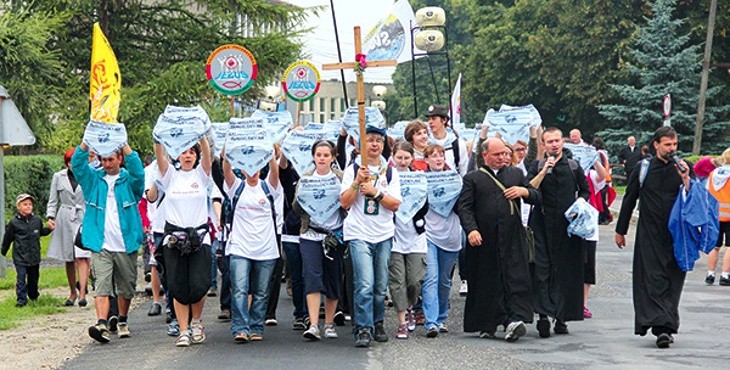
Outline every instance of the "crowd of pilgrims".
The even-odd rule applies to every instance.
[[[214,159],[205,137],[177,158],[169,158],[161,144],[155,143],[155,159],[145,169],[145,192],[140,207],[145,230],[151,237],[144,258],[155,299],[149,315],[167,312],[168,334],[176,337],[175,346],[184,347],[205,341],[205,330],[201,319],[206,296],[217,294],[220,271],[220,320],[230,320],[232,340],[242,343],[263,340],[265,325],[277,325],[276,312],[283,268],[289,279],[294,308],[292,329],[303,331],[303,339],[311,341],[339,337],[338,328],[350,319],[355,343],[359,348],[391,338],[406,339],[422,324],[426,338],[433,338],[448,332],[449,302],[455,270],[466,298],[463,329],[489,339],[502,334],[510,343],[525,335],[536,314],[537,329],[541,338],[556,334],[568,334],[567,322],[592,317],[587,305],[589,286],[595,283],[595,240],[584,240],[566,235],[567,221],[563,213],[580,196],[610,215],[599,196],[593,196],[606,186],[607,161],[599,160],[588,174],[569,165],[565,151],[558,158],[544,154],[562,150],[563,135],[558,129],[532,129],[529,141],[509,144],[498,138],[488,138],[488,126],[482,128],[477,142],[466,142],[449,128],[447,110],[433,105],[428,111],[428,124],[415,119],[405,128],[405,139],[393,140],[381,129],[369,127],[363,139],[368,163],[362,164],[358,143],[342,131],[337,142],[319,140],[311,148],[315,169],[309,173],[298,174],[276,144],[274,157],[262,171],[250,174],[234,169],[224,155]],[[415,171],[457,173],[462,186],[453,207],[446,215],[434,212],[427,203],[407,222],[394,215],[403,201],[399,174]],[[335,178],[339,185],[339,209],[325,220],[311,218],[303,206],[300,187],[304,178]],[[398,327],[384,327],[386,301],[391,301],[398,316]],[[166,294],[167,305],[159,297],[160,278]],[[534,232],[535,250],[529,248],[528,232]]]

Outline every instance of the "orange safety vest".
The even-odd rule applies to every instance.
[[[719,220],[722,222],[730,222],[730,178],[721,189],[717,190],[712,186],[712,182],[714,173],[714,170],[710,175],[708,179],[708,189],[713,196],[718,200],[719,204]]]

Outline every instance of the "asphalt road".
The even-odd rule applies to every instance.
[[[654,336],[640,337],[633,335],[633,310],[631,296],[631,273],[633,234],[629,235],[629,246],[624,250],[618,250],[613,243],[613,225],[602,227],[597,256],[597,285],[592,289],[589,304],[595,318],[569,324],[570,334],[543,339],[538,337],[534,324],[528,325],[528,334],[515,343],[508,343],[502,339],[479,339],[473,334],[461,333],[464,299],[458,296],[458,281],[452,292],[452,308],[448,323],[451,332],[434,339],[427,339],[421,326],[409,340],[397,340],[392,337],[388,343],[373,343],[370,349],[354,348],[349,326],[338,328],[340,339],[317,342],[303,342],[300,332],[290,330],[292,305],[283,288],[278,312],[279,326],[266,327],[262,343],[235,344],[230,336],[230,323],[219,323],[215,317],[218,313],[218,298],[208,298],[204,316],[207,338],[205,343],[187,348],[174,348],[174,338],[167,336],[163,317],[146,317],[150,302],[146,302],[130,314],[131,339],[114,338],[110,344],[101,345],[90,339],[84,353],[65,363],[63,368],[74,369],[105,368],[150,369],[190,368],[201,369],[238,368],[273,369],[444,369],[448,368],[551,369],[607,368],[614,369],[639,369],[726,368],[730,362],[727,341],[730,330],[730,287],[706,286],[703,281],[706,268],[704,257],[697,263],[695,271],[688,274],[680,307],[681,327],[670,349],[655,348]],[[388,309],[386,327],[390,335],[397,328],[394,309]]]

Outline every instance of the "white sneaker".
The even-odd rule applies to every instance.
[[[307,339],[311,341],[319,341],[321,338],[320,331],[317,325],[312,324],[303,334],[303,338]]]
[[[527,330],[526,325],[521,321],[517,321],[509,324],[507,328],[507,333],[504,339],[509,342],[515,342],[521,337],[525,335]]]
[[[465,280],[461,280],[461,283],[459,292],[460,296],[466,296],[468,292],[467,281]]]
[[[201,321],[193,321],[190,326],[192,335],[191,336],[191,340],[193,344],[198,344],[204,342],[206,338],[204,328]]]
[[[338,335],[335,328],[333,324],[326,324],[324,327],[324,334],[326,338],[334,339],[338,338]]]

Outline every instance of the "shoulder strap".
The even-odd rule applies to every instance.
[[[506,190],[505,186],[489,171],[482,167],[479,170],[487,174],[502,191]],[[510,209],[511,215],[514,215],[516,206],[514,200],[510,200]]]
[[[452,149],[454,157],[455,169],[459,173],[460,159],[459,140],[458,136],[452,143]]]
[[[639,176],[640,188],[642,188],[648,174],[648,172],[650,165],[650,161],[647,159],[642,159],[640,169]]]
[[[261,185],[266,197],[267,197],[268,201],[269,201],[271,210],[273,223],[275,231],[275,233],[277,229],[276,220],[276,215],[274,199],[267,184],[265,180],[260,180]]]

